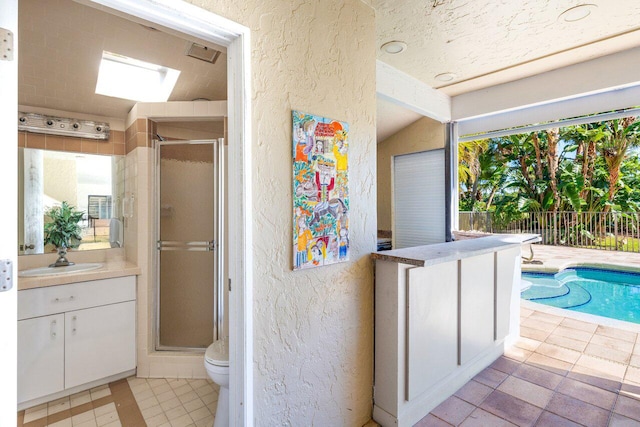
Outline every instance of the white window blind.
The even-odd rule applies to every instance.
[[[446,215],[445,202],[445,150],[434,150],[424,152],[395,156],[393,162],[393,245],[395,249],[445,242]]]

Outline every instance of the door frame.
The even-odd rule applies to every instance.
[[[17,421],[17,267],[18,242],[17,238],[18,184],[17,179],[18,149],[17,144],[18,66],[17,48],[18,38],[18,0],[0,0],[0,27],[10,31],[14,38],[12,50],[14,54],[12,60],[0,60],[0,131],[0,175],[3,185],[2,193],[3,207],[0,212],[0,260],[8,260],[12,263],[13,279],[13,286],[11,290],[0,293],[0,376],[2,380],[0,387],[0,426],[14,426]]]
[[[235,426],[253,425],[253,321],[252,317],[253,291],[252,219],[251,168],[251,92],[250,30],[244,26],[196,6],[181,0],[75,0],[85,4],[105,6],[107,12],[123,13],[155,23],[172,30],[223,46],[227,48],[228,120],[228,188],[230,196],[228,200],[229,235],[234,236],[229,242],[229,317],[230,371],[230,425]]]

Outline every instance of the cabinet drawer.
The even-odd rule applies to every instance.
[[[105,305],[121,302],[135,300],[136,296],[135,276],[122,277],[91,281],[26,290],[18,292],[18,316],[19,320]]]

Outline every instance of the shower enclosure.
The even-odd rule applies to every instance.
[[[220,336],[224,311],[222,286],[223,282],[223,211],[224,151],[223,140],[202,140],[198,141],[156,141],[156,269],[157,299],[156,350],[203,350]]]

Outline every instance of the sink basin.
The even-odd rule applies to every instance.
[[[61,267],[43,267],[19,271],[18,273],[18,277],[32,277],[56,275],[83,272],[98,269],[104,266],[102,263],[80,263],[69,266]]]

